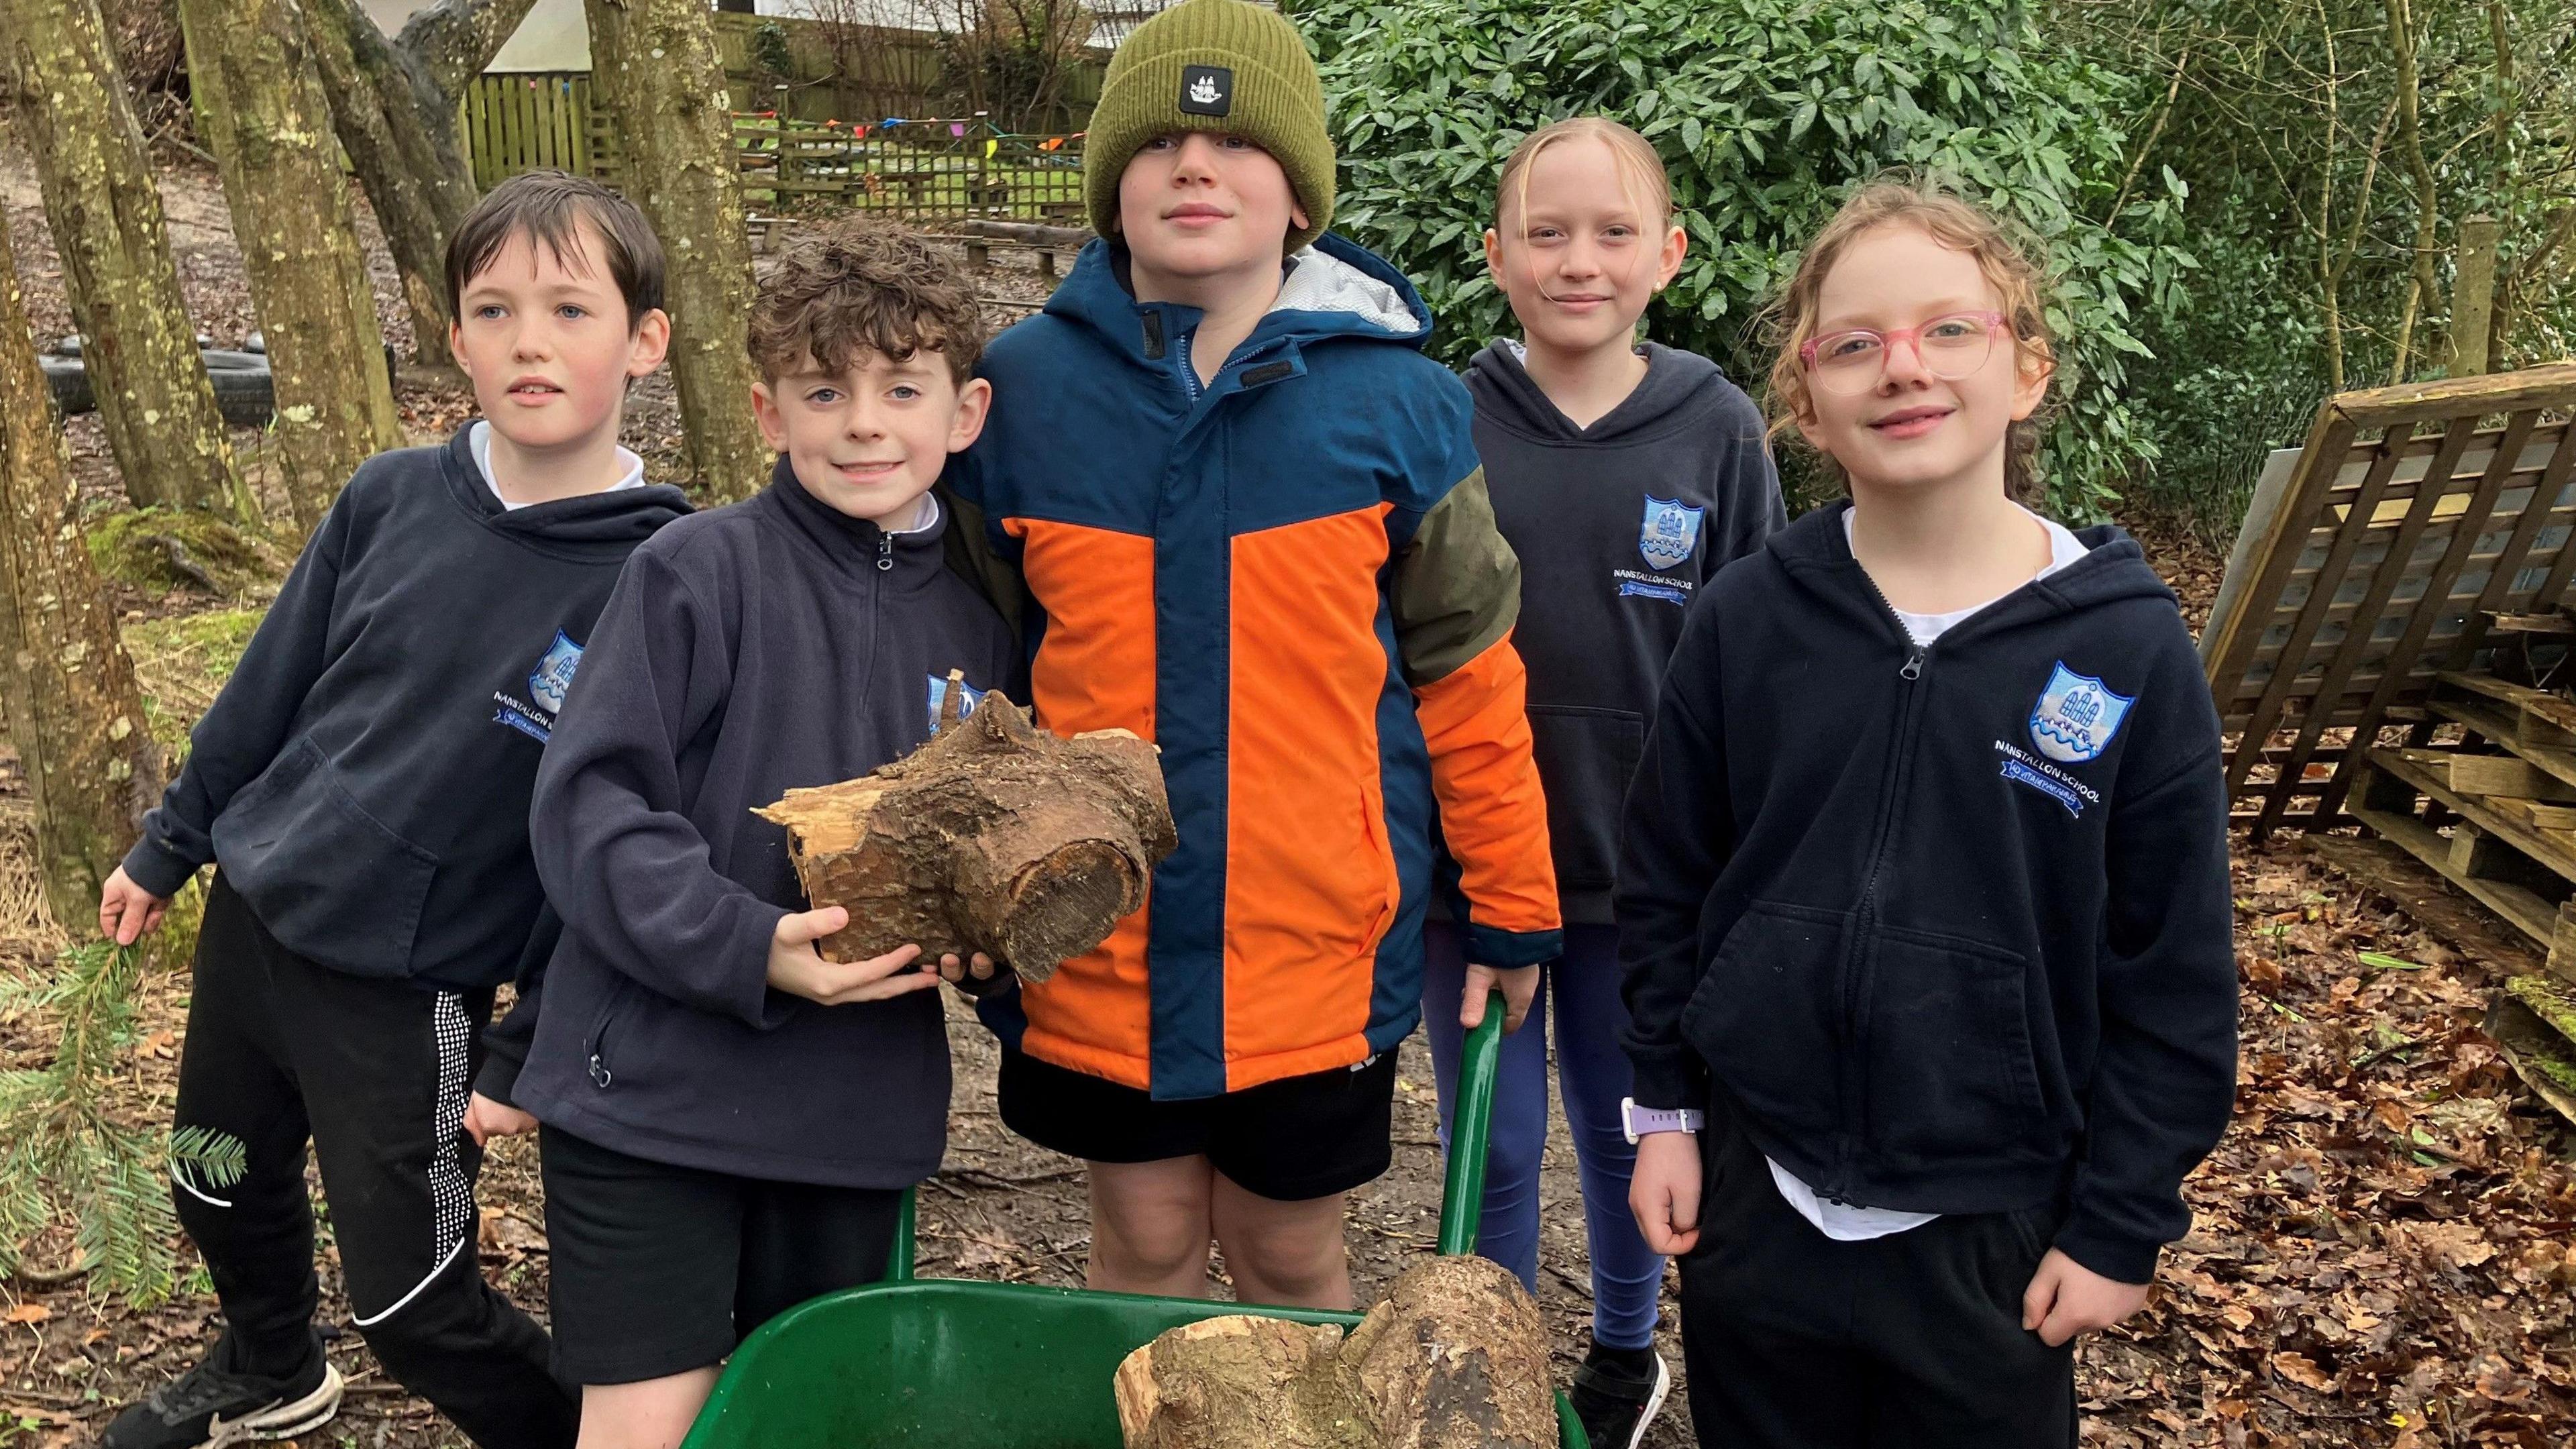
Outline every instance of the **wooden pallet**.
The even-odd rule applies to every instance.
[[[2548,969],[2576,982],[2576,784],[2542,771],[2518,755],[2379,746],[2359,771],[2348,809],[2356,818],[2501,916],[2546,951]]]
[[[2343,394],[2326,401],[2294,462],[2265,471],[2200,643],[2208,682],[2231,740],[2224,768],[2237,816],[2259,837],[2285,823],[2324,827],[2351,818],[2343,804],[2386,725],[2402,725],[2411,744],[2430,744],[2435,721],[2423,711],[2437,678],[2482,666],[2507,635],[2518,649],[2566,649],[2566,638],[2500,623],[2555,617],[2576,573],[2576,442],[2567,415],[2576,409],[2576,363],[2526,371]]]

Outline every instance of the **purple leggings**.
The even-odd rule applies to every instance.
[[[1615,927],[1569,925],[1562,959],[1548,966],[1524,1027],[1502,1040],[1478,1251],[1536,1290],[1541,1158],[1546,1139],[1548,1018],[1553,999],[1559,1082],[1577,1157],[1586,1221],[1594,1301],[1593,1340],[1604,1348],[1635,1349],[1651,1345],[1665,1260],[1647,1249],[1627,1205],[1636,1149],[1624,1139],[1619,1102],[1632,1092],[1630,1067],[1618,1042],[1627,1018],[1620,996]],[[1466,976],[1460,931],[1436,921],[1426,926],[1425,1018],[1439,1086],[1442,1142],[1447,1141],[1463,1034],[1456,1018]]]

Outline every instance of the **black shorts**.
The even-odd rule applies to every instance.
[[[1146,1092],[1051,1064],[1004,1047],[998,1081],[1000,1116],[1007,1127],[1043,1147],[1092,1162],[1138,1163],[1204,1154],[1232,1182],[1261,1197],[1285,1202],[1313,1199],[1355,1189],[1389,1169],[1397,1053],[1389,1049],[1358,1065],[1302,1075],[1211,1098],[1157,1102]]]
[[[806,1299],[883,1278],[900,1209],[901,1191],[808,1185],[748,1178],[638,1159],[544,1125],[540,1139],[546,1222],[551,1248],[550,1308],[556,1375],[583,1385],[637,1382],[719,1364],[761,1323]]]

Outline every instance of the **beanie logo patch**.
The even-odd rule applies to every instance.
[[[1177,109],[1186,114],[1219,117],[1230,115],[1234,84],[1234,72],[1228,67],[1190,65],[1183,68]]]

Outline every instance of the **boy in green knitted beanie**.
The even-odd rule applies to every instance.
[[[1113,58],[1085,147],[1094,241],[1041,313],[998,337],[983,362],[996,397],[984,436],[950,471],[959,517],[1025,577],[1037,718],[1059,733],[1123,727],[1158,743],[1180,841],[1137,911],[1096,951],[978,1004],[1003,1041],[1000,1114],[1016,1132],[1088,1163],[1093,1215],[1092,1288],[1203,1297],[1214,1240],[1243,1301],[1348,1308],[1352,1298],[1342,1237],[1345,1195],[1387,1169],[1397,1046],[1420,1018],[1424,910],[1432,889],[1434,822],[1459,873],[1471,969],[1463,1018],[1480,1021],[1490,988],[1504,990],[1514,1026],[1561,935],[1545,823],[1512,631],[1519,565],[1497,532],[1469,434],[1471,405],[1461,382],[1419,351],[1431,320],[1414,288],[1386,262],[1330,233],[1334,158],[1313,61],[1285,18],[1243,0],[1187,0],[1142,25]]]

